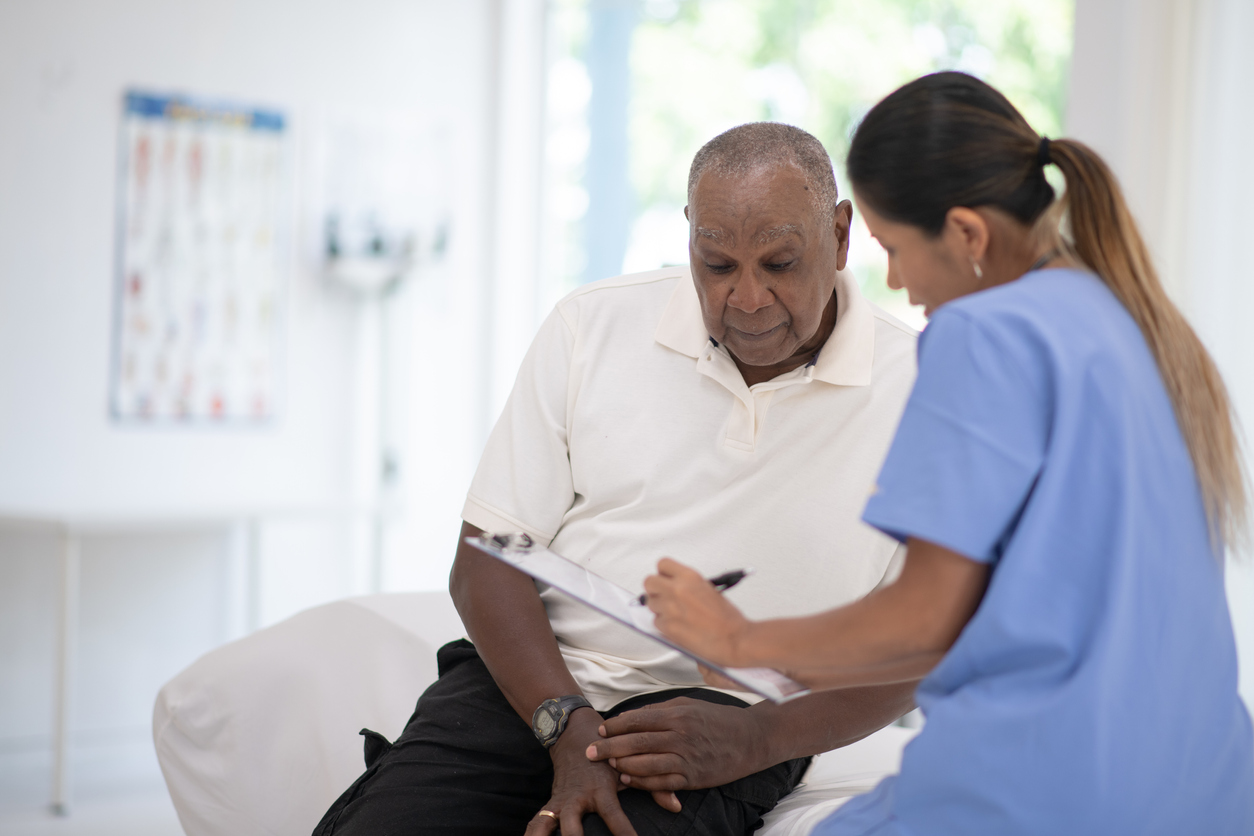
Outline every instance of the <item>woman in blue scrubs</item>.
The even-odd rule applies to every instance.
[[[900,773],[842,807],[813,832],[825,836],[1073,834],[1254,835],[1254,760],[1249,717],[1237,693],[1236,655],[1223,584],[1223,546],[1242,531],[1246,494],[1228,399],[1214,363],[1161,287],[1114,177],[1098,156],[1077,141],[1041,139],[998,91],[962,73],[942,73],[918,79],[890,95],[867,115],[852,142],[847,169],[867,225],[889,254],[888,282],[925,307],[931,322],[919,341],[919,377],[863,519],[910,546],[900,579],[849,606],[806,618],[751,623],[694,572],[668,559],[645,585],[661,631],[723,665],[776,667],[816,689],[924,679],[916,694],[927,724],[905,751]],[[1042,172],[1051,163],[1062,171],[1067,193],[1058,201]],[[1068,241],[1058,232],[1064,211],[1071,231]]]

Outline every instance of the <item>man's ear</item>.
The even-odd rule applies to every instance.
[[[853,211],[851,202],[846,199],[836,205],[833,230],[837,243],[837,270],[843,270],[847,262],[852,216]]]
[[[689,215],[689,206],[686,205],[684,208],[684,215],[685,219],[691,221],[691,219]]]
[[[983,259],[988,249],[990,238],[989,226],[985,218],[976,210],[966,207],[954,207],[947,212],[943,234],[957,250],[957,254],[965,261],[973,260],[978,263]]]

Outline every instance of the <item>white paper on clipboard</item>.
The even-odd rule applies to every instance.
[[[487,534],[465,538],[466,543],[563,592],[599,612],[719,673],[749,690],[779,704],[809,693],[809,689],[781,673],[770,668],[728,668],[713,663],[665,638],[654,626],[652,612],[646,607],[633,603],[638,595],[535,543],[525,534]]]

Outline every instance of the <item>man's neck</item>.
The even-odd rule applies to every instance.
[[[835,292],[825,307],[819,327],[814,336],[789,357],[779,363],[767,366],[754,366],[744,363],[733,354],[731,355],[747,386],[752,386],[775,378],[788,373],[810,362],[821,349],[833,331],[837,318],[837,304]]]

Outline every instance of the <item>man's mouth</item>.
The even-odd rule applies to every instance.
[[[781,324],[765,330],[759,331],[754,331],[737,328],[732,328],[741,339],[751,342],[763,341],[775,335],[780,329],[784,327],[782,323]]]

